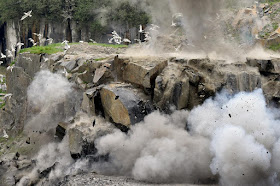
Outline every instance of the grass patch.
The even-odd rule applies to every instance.
[[[279,51],[280,49],[280,43],[278,44],[276,44],[269,46],[269,50],[270,49],[274,51]]]
[[[0,137],[0,143],[3,143],[8,141],[9,140],[3,137]]]
[[[64,46],[60,43],[55,43],[57,44],[53,44],[46,46],[36,46],[28,48],[25,48],[21,50],[20,49],[20,53],[29,52],[35,54],[52,54],[60,52],[64,51],[63,50],[62,46]]]
[[[129,46],[125,45],[117,45],[113,44],[99,43],[89,43],[89,45],[101,46],[104,47],[119,48],[126,48]]]
[[[6,91],[5,91],[1,89],[0,88],[0,93],[6,93]]]
[[[0,109],[3,109],[1,108],[5,107],[5,102],[0,105]]]
[[[108,58],[99,58],[95,59],[95,61],[101,61],[106,59]]]
[[[278,23],[272,23],[273,30],[274,32],[277,28],[278,30]]]
[[[11,62],[9,66],[13,66],[15,64],[15,60]]]

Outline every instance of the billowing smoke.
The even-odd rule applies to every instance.
[[[279,165],[278,157],[280,150],[279,140],[280,124],[276,110],[270,109],[266,107],[265,99],[261,90],[257,90],[251,93],[240,93],[234,96],[223,93],[218,95],[213,99],[209,99],[202,105],[197,107],[189,113],[183,111],[175,113],[171,115],[164,115],[156,112],[146,117],[144,121],[132,127],[127,135],[119,131],[101,138],[96,142],[96,146],[100,155],[109,154],[109,160],[104,167],[98,165],[101,172],[111,174],[131,175],[137,180],[156,182],[176,182],[201,183],[218,178],[221,185],[270,185],[278,183]],[[189,131],[185,130],[186,122],[188,127]]]
[[[196,182],[201,179],[211,177],[211,173],[209,165],[211,161],[209,147],[209,139],[199,136],[191,136],[184,128],[186,124],[186,119],[188,115],[187,111],[183,111],[181,112],[175,112],[172,116],[163,115],[158,112],[156,112],[146,117],[144,121],[132,127],[127,135],[119,131],[101,138],[96,144],[100,154],[110,154],[110,162],[111,166],[109,170],[111,174],[116,174],[131,175],[137,180],[155,181],[160,183],[165,182],[182,182],[189,181]]]
[[[74,174],[83,169],[87,169],[88,163],[84,160],[75,162],[70,155],[69,150],[68,135],[62,142],[58,142],[54,137],[55,133],[55,129],[59,122],[67,121],[75,116],[76,113],[79,109],[81,102],[81,95],[67,79],[60,74],[55,74],[43,69],[42,71],[38,72],[28,89],[29,118],[25,127],[24,130],[28,137],[28,142],[33,146],[34,152],[29,152],[29,155],[33,156],[34,163],[34,167],[31,172],[25,174],[17,185],[21,186],[34,184],[43,185],[45,181],[49,185],[53,185],[50,183],[55,183],[65,176],[65,175]],[[47,182],[46,177],[50,180]]]
[[[73,88],[73,84],[69,83],[68,80],[59,74],[54,74],[46,70],[38,72],[28,90],[28,100],[31,113],[30,114],[30,119],[25,127],[28,131],[29,129],[36,130],[41,130],[47,131],[51,129],[55,128],[59,121],[63,121],[74,116],[74,115],[78,109],[79,103],[79,98],[81,95]]]

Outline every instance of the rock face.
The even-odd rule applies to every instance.
[[[253,67],[257,67],[259,70],[259,72],[265,75],[265,74],[274,73],[279,73],[280,71],[280,59],[257,59],[247,58],[247,60],[246,64]]]
[[[13,127],[15,128],[14,132],[18,132],[23,128],[25,120],[27,115],[26,111],[27,105],[27,89],[32,80],[30,76],[29,75],[25,73],[24,69],[20,67],[13,67],[12,69],[8,70],[7,71],[7,92],[11,94],[13,94],[5,99],[5,105],[0,111],[0,115],[4,117],[0,120],[0,125],[9,130]]]
[[[95,114],[95,106],[94,99],[96,95],[97,91],[97,89],[95,88],[91,89],[90,89],[83,93],[83,99],[81,107],[82,110],[90,116],[94,116]]]
[[[188,103],[189,99],[189,85],[189,79],[187,75],[184,71],[184,69],[182,65],[174,63],[170,63],[156,79],[155,83],[154,98],[154,102],[159,108],[163,108],[167,109],[172,105],[176,106],[176,109],[182,109],[187,108]]]
[[[32,78],[36,75],[34,74],[40,70],[41,62],[41,55],[26,53],[22,53],[24,54],[20,54],[18,60],[16,61],[16,65],[17,67],[21,67],[27,75],[28,75]]]
[[[146,115],[152,111],[152,108],[148,99],[138,90],[133,88],[131,85],[125,84],[113,83],[115,84],[110,84],[103,87],[100,92],[101,97],[102,105],[104,109],[105,115],[108,119],[117,124],[121,124],[127,127],[131,125],[141,121]]]
[[[272,105],[275,107],[279,107],[280,105],[280,96],[279,92],[280,86],[279,82],[280,64],[280,59],[276,58],[266,59],[254,59],[248,58],[247,61],[247,65],[249,65],[255,67],[259,70],[262,75],[262,80],[261,78],[262,84],[262,88],[268,104]]]
[[[119,81],[120,80],[139,85],[145,88],[151,88],[154,86],[153,83],[156,78],[168,64],[167,60],[159,58],[122,58],[116,57],[114,61],[114,67],[117,73],[117,77]]]

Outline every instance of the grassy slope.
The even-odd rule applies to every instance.
[[[46,46],[36,46],[28,48],[25,48],[20,51],[20,53],[28,52],[36,54],[43,54],[41,53],[49,54],[53,54],[58,52],[62,52],[63,51],[63,47],[64,45],[60,43],[55,43],[57,44],[53,44]],[[89,45],[101,46],[104,47],[121,48],[126,48],[129,46],[125,45],[116,45],[112,44],[98,43],[89,43]],[[73,45],[78,44],[80,43],[70,43],[70,45]]]

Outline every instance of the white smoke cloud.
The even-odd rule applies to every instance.
[[[57,74],[54,74],[49,71],[45,70],[38,72],[28,89],[28,99],[31,104],[37,107],[43,108],[49,105],[56,104],[62,102],[66,99],[68,94],[72,91],[72,84],[68,82],[68,80],[61,75]]]
[[[27,93],[28,95],[29,110],[31,111],[29,118],[30,118],[25,128],[27,130],[42,130],[47,131],[47,130],[55,128],[58,123],[70,117],[73,117],[78,109],[81,95],[77,91],[73,89],[73,84],[68,82],[68,80],[59,74],[54,74],[47,70],[43,70],[38,72],[35,77],[28,89]]]
[[[261,89],[250,93],[243,92],[233,96],[223,93],[219,94],[213,99],[209,99],[202,105],[197,107],[189,113],[185,111],[177,112],[171,115],[164,115],[157,112],[151,114],[145,118],[143,122],[131,127],[127,135],[119,131],[101,138],[96,143],[99,154],[109,154],[109,160],[103,170],[101,165],[98,166],[102,173],[128,175],[138,180],[163,183],[186,183],[202,183],[210,178],[214,179],[218,177],[220,185],[277,185],[278,181],[277,176],[280,170],[278,157],[280,153],[279,130],[280,121],[277,119],[278,115],[275,109],[268,109]],[[188,121],[190,132],[185,131],[186,119]]]
[[[209,142],[206,138],[197,136],[190,136],[184,128],[186,124],[185,122],[180,122],[187,118],[187,111],[184,111],[184,119],[182,120],[182,112],[175,112],[172,116],[163,115],[158,112],[156,112],[146,117],[143,122],[133,126],[127,135],[119,131],[101,138],[96,144],[96,146],[100,154],[110,154],[110,162],[115,172],[110,173],[118,174],[131,175],[136,179],[162,183],[163,182],[181,182],[190,181],[195,183],[200,179],[211,177],[211,174],[209,166],[211,159],[209,148]],[[173,123],[176,119],[178,123]]]
[[[233,126],[234,125],[230,125],[217,129],[215,132],[214,137],[211,143],[211,147],[214,157],[210,166],[213,174],[219,174],[221,178],[222,185],[234,185],[255,184],[259,183],[269,175],[269,171],[271,158],[271,153],[262,144],[258,143],[252,135],[248,135],[245,130],[241,127]]]

